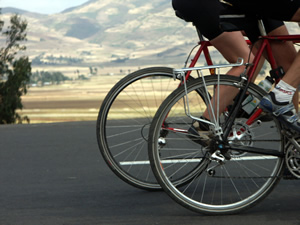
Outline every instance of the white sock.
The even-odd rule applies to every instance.
[[[296,90],[297,89],[293,87],[285,82],[281,80],[272,91],[275,95],[275,99],[279,102],[287,102],[291,103],[292,101],[292,99]]]

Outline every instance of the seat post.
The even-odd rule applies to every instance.
[[[262,36],[266,36],[267,35],[264,24],[263,23],[262,19],[258,19],[258,26],[260,33]]]
[[[196,26],[196,29],[199,39],[201,42],[204,41],[204,38],[202,34],[198,28]]]

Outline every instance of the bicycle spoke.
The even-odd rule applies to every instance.
[[[213,132],[213,128],[219,126],[213,126],[207,131],[199,132],[199,135],[189,136],[189,130],[196,117],[201,117],[208,103],[198,90],[206,90],[210,93],[204,96],[213,96],[219,93],[215,87],[218,82],[214,76],[207,76],[204,83],[199,79],[188,84],[186,93],[184,88],[180,88],[167,98],[157,112],[150,129],[149,156],[157,180],[172,198],[187,208],[206,213],[223,213],[239,211],[252,205],[262,197],[267,195],[277,182],[283,167],[283,147],[281,133],[281,128],[278,122],[272,118],[268,121],[261,121],[250,126],[246,125],[247,118],[236,118],[233,122],[228,138],[223,145],[219,144],[221,140]],[[220,79],[220,85],[226,85],[239,90],[237,84],[239,78],[222,75]],[[262,96],[260,89],[251,84],[247,91],[260,100]],[[225,125],[228,116],[225,112],[215,119],[221,127]],[[188,93],[189,112],[193,117],[187,116],[184,102]],[[211,104],[218,108],[218,100]],[[205,85],[207,89],[201,89]]]
[[[139,188],[149,190],[156,189],[160,189],[160,185],[157,182],[152,172],[148,157],[147,145],[149,128],[153,117],[157,109],[161,103],[172,91],[178,87],[180,80],[174,80],[173,69],[164,67],[154,67],[140,70],[126,76],[119,81],[110,91],[102,103],[98,116],[97,125],[97,139],[99,147],[105,161],[115,174],[129,184]]]

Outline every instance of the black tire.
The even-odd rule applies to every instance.
[[[208,214],[232,214],[250,208],[266,197],[273,189],[280,179],[283,169],[284,161],[282,157],[265,155],[233,150],[229,151],[231,159],[221,164],[211,159],[211,155],[217,148],[200,144],[213,138],[211,132],[207,133],[208,139],[203,135],[198,144],[189,137],[188,132],[193,120],[187,116],[183,106],[187,101],[182,98],[186,96],[184,88],[180,87],[173,92],[161,105],[156,114],[150,127],[148,147],[149,157],[154,174],[159,183],[170,197],[183,206],[196,212]],[[270,117],[265,121],[261,120],[248,127],[244,118],[236,118],[228,139],[228,144],[232,150],[234,144],[237,149],[247,148],[269,148],[275,150],[280,154],[284,151],[280,124],[274,117]],[[218,81],[218,76],[205,76],[205,82],[200,78],[188,83],[187,90],[188,94],[189,110],[193,116],[200,117],[202,112],[206,109],[207,102],[199,98],[199,93],[194,94],[205,87],[210,91],[212,96]],[[240,78],[226,75],[220,75],[220,84],[230,86],[237,91],[242,88]],[[259,99],[267,93],[256,85],[251,84],[247,92]],[[177,186],[179,177],[185,177],[184,185]],[[191,177],[186,177],[186,171],[196,171]],[[226,116],[220,119],[220,125],[225,124]],[[169,135],[161,136],[162,131]]]
[[[135,187],[148,190],[156,190],[161,189],[152,172],[148,158],[147,142],[148,136],[148,131],[154,115],[156,111],[162,102],[180,83],[178,79],[174,79],[173,69],[166,67],[152,67],[136,71],[128,75],[119,81],[109,92],[103,102],[100,109],[97,121],[97,140],[100,151],[106,163],[115,174],[124,181]]]

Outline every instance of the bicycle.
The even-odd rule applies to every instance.
[[[148,132],[153,116],[164,99],[183,82],[174,76],[173,68],[165,67],[150,67],[133,72],[122,79],[111,89],[105,98],[100,108],[97,120],[96,132],[98,145],[103,158],[111,170],[120,178],[127,183],[135,187],[147,190],[156,190],[161,189],[152,172],[148,156],[147,142],[148,138]],[[188,62],[194,49],[199,45],[198,49],[188,67],[193,68],[196,64],[201,56],[203,55],[208,66],[213,64],[209,51],[210,42],[205,40],[199,31],[197,30],[199,41],[198,45],[192,50],[185,63],[185,67],[187,67]],[[191,71],[186,73],[185,80],[192,80]],[[212,69],[209,74],[215,73]],[[127,140],[129,134],[131,141]]]
[[[148,156],[148,149],[147,144],[148,136],[148,132],[153,116],[162,102],[171,92],[183,83],[173,74],[173,68],[163,67],[150,67],[133,72],[122,79],[111,89],[105,98],[101,106],[98,114],[96,131],[98,146],[105,162],[114,173],[125,182],[135,187],[147,190],[157,190],[161,188],[152,173]],[[202,55],[207,65],[213,65],[209,50],[210,42],[205,40],[200,31],[196,29],[199,39],[198,44],[192,50],[184,64],[184,67],[193,68],[199,60]],[[192,80],[191,71],[186,71],[185,80]],[[197,46],[198,48],[189,65],[187,65],[192,53]],[[176,12],[177,17],[190,22],[178,12]],[[215,70],[211,69],[208,74],[215,75]],[[129,134],[132,140],[126,140]],[[247,44],[251,45],[250,41],[246,40]]]
[[[271,41],[292,41],[296,43],[300,43],[300,35],[276,36],[266,36],[261,36],[262,44],[258,51],[252,64],[245,64],[241,61],[233,65],[220,65],[178,69],[173,72],[183,80],[184,84],[169,95],[161,105],[154,117],[150,129],[148,143],[149,158],[153,172],[158,182],[167,194],[178,203],[186,208],[199,213],[212,214],[232,214],[248,209],[264,199],[273,189],[279,181],[286,166],[294,176],[300,178],[300,136],[289,129],[284,123],[273,116],[263,114],[258,107],[246,117],[240,117],[239,113],[243,107],[255,99],[260,101],[267,92],[251,81],[263,52],[267,53],[272,70],[277,68],[270,46]],[[219,71],[221,67],[242,66],[250,69],[238,77],[218,74],[214,76],[203,76],[203,70],[210,69],[215,69]],[[221,86],[227,86],[238,95],[233,101],[231,106],[221,113],[219,95]],[[195,121],[207,124],[210,128],[203,132],[200,138],[191,137],[189,130]],[[200,77],[190,82],[184,82],[184,75],[190,71],[196,71]],[[211,121],[200,118],[202,114],[207,108],[210,114]],[[250,96],[251,100],[245,102],[246,96]]]

